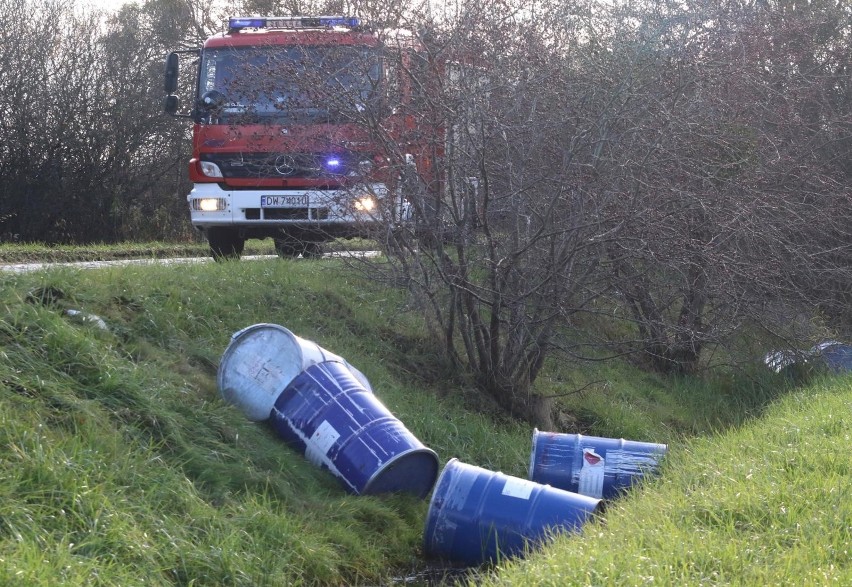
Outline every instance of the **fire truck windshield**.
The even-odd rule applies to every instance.
[[[213,124],[253,123],[339,122],[354,118],[377,105],[380,95],[381,67],[377,49],[360,46],[336,45],[332,46],[273,46],[206,49],[202,57],[199,92],[202,121]],[[215,94],[216,99],[204,99]]]

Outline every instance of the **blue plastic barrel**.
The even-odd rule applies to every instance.
[[[351,492],[357,494],[374,494],[392,492],[411,493],[423,499],[434,485],[438,470],[438,459],[436,453],[422,444],[353,374],[344,363],[329,361],[310,366],[292,380],[276,400],[271,413],[270,423],[281,438],[302,452],[313,463],[329,470]]]
[[[274,404],[280,394],[293,379],[309,366],[320,362],[332,360],[344,363],[367,389],[372,388],[363,374],[340,357],[326,350],[315,343],[301,338],[282,326],[274,324],[260,323],[245,328],[233,334],[220,362],[217,378],[218,387],[221,395],[226,402],[239,408],[250,421],[262,421],[269,418]]]
[[[427,556],[474,565],[496,561],[502,557],[522,556],[529,548],[536,546],[555,532],[579,530],[599,508],[600,500],[492,471],[451,459],[444,468],[438,480],[430,502],[424,532],[424,551]]]
[[[660,463],[667,450],[667,445],[661,444],[570,434],[543,432],[534,429],[529,474],[531,480],[592,497],[608,499],[615,497],[644,477],[657,472]]]
[[[811,348],[810,353],[824,362],[828,368],[837,373],[852,372],[852,345],[845,344],[837,341],[825,341]]]

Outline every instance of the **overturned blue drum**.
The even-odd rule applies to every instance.
[[[578,531],[598,509],[600,500],[470,465],[451,458],[441,473],[430,501],[424,532],[424,551],[427,556],[474,565],[496,561],[503,557],[522,556],[529,549],[537,546],[554,533]]]
[[[370,384],[362,373],[339,356],[329,352],[315,343],[301,338],[282,326],[276,324],[258,323],[247,327],[233,334],[229,343],[221,358],[217,376],[217,383],[221,395],[226,402],[239,408],[250,421],[263,421],[270,417],[272,408],[279,395],[292,380],[309,366],[320,362],[333,360],[343,362],[355,376],[367,389],[371,389]]]
[[[648,475],[656,473],[668,447],[664,444],[659,444],[563,433],[541,432],[535,429],[533,433],[529,475],[531,480],[596,498],[612,499]]]
[[[436,453],[422,444],[355,376],[345,364],[335,360],[313,364],[292,380],[276,400],[272,409],[270,422],[277,435],[301,452],[313,463],[328,470],[339,479],[346,489],[355,494],[373,494],[393,492],[409,493],[421,498],[425,497],[433,487],[438,471],[438,459]]]

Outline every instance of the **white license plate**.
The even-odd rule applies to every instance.
[[[309,198],[308,195],[261,195],[261,208],[274,208],[297,207],[308,207]]]

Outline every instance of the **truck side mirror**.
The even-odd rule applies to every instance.
[[[166,94],[173,94],[176,92],[178,85],[179,57],[176,52],[172,52],[166,57],[164,76],[164,89]]]
[[[173,115],[176,113],[180,102],[178,97],[171,94],[165,97],[164,104],[164,110],[166,114]]]

